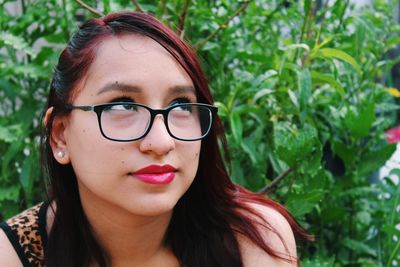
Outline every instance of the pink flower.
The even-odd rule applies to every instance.
[[[387,141],[390,143],[400,142],[400,126],[393,128],[387,131],[386,133],[387,137]]]

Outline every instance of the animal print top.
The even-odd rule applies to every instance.
[[[19,214],[0,224],[0,228],[3,229],[19,257],[24,267],[44,267],[44,251],[47,240],[46,223],[46,214],[48,203],[44,202],[26,210]]]

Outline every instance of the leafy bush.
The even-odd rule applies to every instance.
[[[44,179],[38,171],[38,130],[41,124],[40,118],[48,88],[51,72],[61,48],[80,22],[101,12],[141,9],[152,13],[175,29],[197,49],[202,61],[226,128],[232,163],[229,167],[232,180],[252,190],[263,192],[285,204],[308,231],[316,235],[316,243],[302,245],[299,252],[305,266],[390,266],[400,262],[399,229],[395,227],[400,221],[399,204],[400,190],[390,179],[374,182],[371,175],[390,157],[395,148],[386,142],[384,132],[395,123],[399,105],[386,89],[391,87],[390,72],[400,59],[390,57],[389,52],[400,44],[400,26],[395,23],[392,13],[398,1],[376,1],[371,5],[358,8],[348,1],[268,1],[258,0],[239,2],[230,0],[210,1],[138,1],[117,0],[87,1],[88,5],[97,9],[91,12],[76,2],[64,1],[2,1],[0,12],[0,100],[0,147],[1,163],[0,190],[0,217],[6,218],[44,198]],[[16,5],[22,14],[16,17],[11,8]],[[393,175],[399,176],[400,170],[393,170]]]

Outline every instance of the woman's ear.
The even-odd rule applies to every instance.
[[[51,115],[54,109],[55,108],[51,107],[47,109],[44,118],[44,123],[46,128],[49,127],[47,123],[52,123],[50,136],[49,137],[49,142],[52,149],[53,155],[57,162],[64,165],[70,163],[70,160],[66,141],[64,136],[66,127],[67,119],[66,117],[55,117],[52,122],[50,121]]]

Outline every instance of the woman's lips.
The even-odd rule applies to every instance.
[[[174,180],[175,176],[176,168],[170,165],[149,165],[144,168],[140,169],[133,173],[132,174],[134,177],[146,183],[151,184],[157,184],[161,185],[168,184]]]

